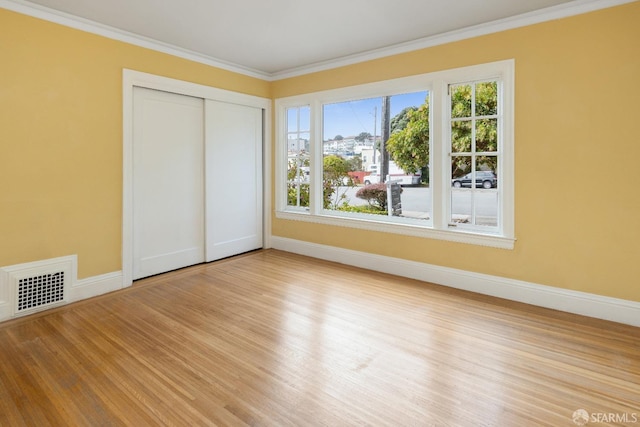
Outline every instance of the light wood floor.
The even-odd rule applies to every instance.
[[[132,288],[0,325],[0,426],[198,425],[322,426],[575,426],[571,416],[577,410],[631,417],[636,413],[640,425],[640,329],[524,305],[275,251],[267,250],[138,281]]]

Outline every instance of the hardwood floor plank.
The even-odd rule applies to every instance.
[[[593,413],[640,414],[640,329],[535,307],[272,250],[266,250],[145,279],[124,290],[0,325],[0,426],[94,425],[351,426],[472,426],[573,425],[572,412],[581,408]]]

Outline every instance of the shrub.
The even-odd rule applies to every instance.
[[[387,188],[386,184],[382,183],[374,184],[367,185],[359,189],[356,193],[356,197],[367,201],[370,206],[376,207],[381,210],[386,212],[387,208]]]
[[[287,189],[288,191],[288,205],[292,206],[296,206],[297,202],[298,194],[298,187],[292,183],[288,183]],[[305,207],[309,206],[309,184],[300,184],[300,191],[299,198],[300,206]]]

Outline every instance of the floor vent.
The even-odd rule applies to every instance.
[[[71,256],[8,267],[2,269],[13,295],[12,300],[14,316],[21,316],[61,305],[67,303],[70,286],[74,276],[76,257]]]
[[[17,298],[16,303],[16,309],[17,313],[27,310],[35,309],[65,301],[65,275],[63,270],[55,273],[35,276],[19,279],[16,293]]]

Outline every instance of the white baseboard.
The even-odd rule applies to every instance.
[[[362,252],[350,250],[285,238],[271,236],[271,248],[359,267],[478,293],[553,309],[640,327],[640,303],[636,302],[554,287],[501,277],[477,273]]]
[[[123,279],[122,272],[115,272],[78,280],[71,286],[70,290],[69,302],[74,302],[93,297],[117,290],[122,289],[123,287]]]
[[[0,302],[0,322],[4,320],[9,319],[12,315],[12,308],[10,304],[6,302],[2,302],[1,304]]]
[[[0,322],[16,317],[14,302],[15,296],[13,295],[11,277],[16,277],[22,274],[27,276],[31,273],[46,272],[52,268],[56,269],[64,269],[69,280],[69,284],[65,284],[65,298],[63,302],[43,308],[45,310],[100,295],[123,288],[123,277],[122,272],[115,272],[78,280],[77,275],[77,254],[68,256],[36,261],[15,265],[0,268]],[[22,313],[23,316],[30,313]]]

